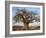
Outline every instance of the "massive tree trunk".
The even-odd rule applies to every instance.
[[[24,30],[28,30],[29,28],[29,23],[24,23]]]

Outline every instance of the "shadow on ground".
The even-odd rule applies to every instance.
[[[23,26],[14,26],[12,27],[13,29],[11,30],[16,31],[24,31],[26,29],[22,29],[25,27]],[[29,29],[27,30],[40,30],[40,26],[29,26]]]

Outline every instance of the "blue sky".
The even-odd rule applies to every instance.
[[[33,12],[38,14],[39,16],[40,14],[40,8],[30,7],[12,7],[12,16],[15,16],[17,11],[17,9],[21,9],[20,10],[24,8],[28,11],[33,11]]]

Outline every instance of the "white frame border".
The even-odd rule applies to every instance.
[[[10,34],[20,34],[31,33],[42,33],[43,31],[43,16],[42,18],[43,13],[43,11],[42,13],[43,7],[42,6],[32,5],[22,5],[14,4],[10,4]],[[37,30],[33,31],[35,30],[29,31],[12,31],[12,8],[13,6],[18,7],[40,7],[40,30]]]

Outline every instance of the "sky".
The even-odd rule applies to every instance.
[[[12,7],[12,16],[15,16],[17,11],[19,11],[16,9],[20,9],[20,10],[24,8],[28,11],[33,11],[33,12],[38,14],[36,15],[40,15],[40,8],[32,7]]]

